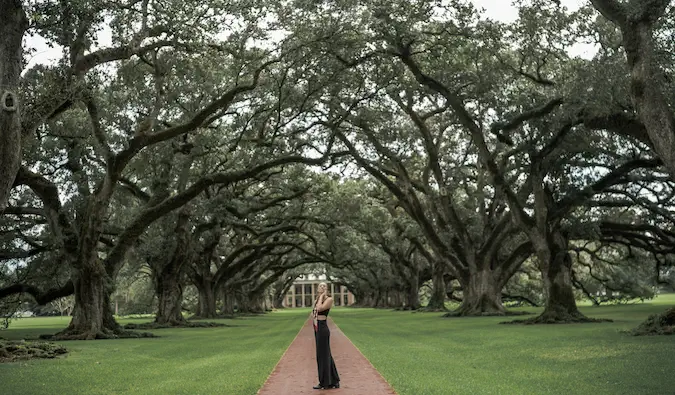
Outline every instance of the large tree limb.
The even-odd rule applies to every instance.
[[[500,190],[508,199],[510,203],[510,207],[516,220],[523,225],[528,227],[532,226],[532,219],[525,211],[523,206],[518,198],[508,185],[502,173],[498,167],[485,141],[482,129],[476,122],[466,108],[460,97],[455,94],[448,88],[437,80],[423,72],[418,64],[413,60],[410,46],[399,46],[397,55],[414,76],[419,83],[440,94],[444,97],[462,125],[468,130],[474,141],[479,151],[479,157],[487,169],[494,182],[496,188]]]
[[[280,61],[279,59],[274,59],[264,63],[254,71],[252,81],[248,84],[238,85],[226,92],[201,110],[187,121],[183,123],[152,134],[147,134],[146,128],[140,125],[136,135],[129,142],[129,147],[117,154],[109,164],[109,170],[110,174],[119,176],[123,170],[132,158],[145,147],[162,142],[193,131],[200,127],[204,126],[207,120],[214,121],[210,117],[219,111],[230,106],[237,96],[243,93],[254,90],[258,85],[262,72],[271,65]]]
[[[496,122],[491,126],[491,132],[497,136],[501,141],[510,145],[514,145],[513,141],[508,137],[501,134],[500,132],[510,132],[520,127],[521,125],[530,120],[540,118],[552,112],[561,105],[562,105],[564,101],[562,97],[557,97],[552,99],[548,102],[541,106],[522,113],[516,116],[512,119],[508,121]]]
[[[596,9],[606,18],[621,26],[627,19],[627,14],[626,5],[617,0],[591,0],[591,2]]]
[[[212,185],[219,184],[227,184],[247,179],[269,169],[293,163],[303,163],[309,165],[319,165],[325,162],[330,155],[315,159],[292,155],[273,160],[249,169],[208,175],[200,179],[184,191],[176,195],[172,196],[153,206],[147,208],[138,216],[132,222],[119,237],[117,244],[110,252],[105,261],[106,265],[117,266],[131,247],[134,241],[156,220],[189,202]]]
[[[642,168],[657,168],[662,162],[658,159],[634,159],[619,166],[592,184],[582,189],[569,194],[559,202],[549,215],[550,219],[556,218],[560,219],[574,207],[587,200],[596,194],[614,185],[624,182],[627,174],[634,170]]]
[[[64,286],[57,288],[53,288],[43,292],[41,290],[34,286],[26,284],[14,284],[0,289],[0,299],[13,295],[18,294],[26,293],[32,296],[39,305],[44,305],[54,300],[74,294],[74,286],[72,281],[68,281]]]

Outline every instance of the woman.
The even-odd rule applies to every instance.
[[[328,293],[327,284],[322,282],[318,287],[318,294],[312,313],[315,333],[316,347],[316,355],[319,380],[319,384],[313,387],[315,389],[340,388],[339,382],[340,380],[330,349],[330,332],[327,323],[327,318],[329,311],[333,304],[333,300]]]

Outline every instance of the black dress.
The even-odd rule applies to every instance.
[[[330,344],[330,332],[327,324],[327,320],[318,320],[315,329],[316,351],[316,356],[318,371],[319,385],[324,388],[328,388],[338,386],[340,379],[331,353]],[[324,310],[326,311],[317,312],[317,315],[323,315],[328,316],[330,309]]]

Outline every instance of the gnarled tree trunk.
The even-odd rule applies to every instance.
[[[446,296],[445,289],[444,273],[445,271],[444,265],[440,263],[436,263],[434,266],[434,269],[432,281],[432,294],[429,301],[427,305],[424,309],[430,311],[443,311],[447,310],[445,306],[445,300]]]
[[[590,321],[577,308],[573,290],[572,277],[572,260],[568,251],[568,241],[559,230],[555,230],[548,241],[542,241],[536,252],[543,279],[546,299],[545,310],[539,317],[535,318],[534,322],[548,323],[567,322],[577,322]]]
[[[55,339],[64,340],[89,340],[115,337],[123,333],[122,329],[114,319],[110,296],[112,292],[112,281],[105,271],[101,262],[95,265],[89,265],[77,270],[74,276],[75,304],[71,321],[67,328],[54,336]]]
[[[263,296],[259,294],[252,294],[254,295],[246,294],[242,294],[239,299],[239,303],[240,311],[246,313],[261,313],[265,312],[263,305]]]
[[[496,273],[488,268],[484,268],[460,278],[460,282],[462,286],[462,293],[463,297],[461,305],[457,310],[447,314],[447,316],[471,316],[494,315],[506,315],[506,309],[502,306],[501,293],[504,282],[500,279],[496,278]]]
[[[184,264],[192,258],[191,247],[190,219],[189,210],[187,206],[179,211],[173,235],[166,235],[168,242],[164,251],[160,251],[158,259],[150,262],[155,276],[156,290],[158,298],[158,310],[154,321],[158,324],[179,326],[187,323],[182,314],[183,288],[181,284]]]
[[[223,306],[221,312],[226,315],[233,315],[235,312],[235,296],[234,292],[224,289],[222,293]]]
[[[204,281],[197,285],[198,293],[198,304],[196,316],[202,318],[216,318],[217,314],[216,307],[216,301],[215,294],[213,286],[209,281]]]
[[[10,192],[21,163],[21,132],[22,128],[21,113],[18,92],[19,83],[22,66],[22,40],[28,26],[28,20],[22,7],[22,0],[2,0],[0,4],[0,212],[6,207]]]
[[[158,297],[158,310],[154,321],[158,324],[171,325],[177,326],[186,324],[186,321],[182,314],[183,288],[180,282],[180,273],[175,273],[171,270],[166,270],[159,274],[157,279],[156,290]]]
[[[415,270],[410,278],[409,285],[406,296],[405,303],[405,309],[411,310],[415,310],[419,309],[420,305],[419,294],[419,271]]]

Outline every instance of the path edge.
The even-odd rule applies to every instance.
[[[265,386],[277,369],[277,368],[279,364],[283,359],[287,352],[293,344],[309,321],[309,319],[308,319],[304,321],[296,335],[290,343],[284,352],[275,365],[266,379],[256,393],[256,395],[260,394],[261,391]]]
[[[394,394],[398,394],[398,393],[394,388],[379,371],[372,363],[351,340],[337,324],[333,319],[331,316],[330,318],[329,318],[336,327],[342,332],[344,336],[352,345],[363,357],[371,366],[392,390]]]

